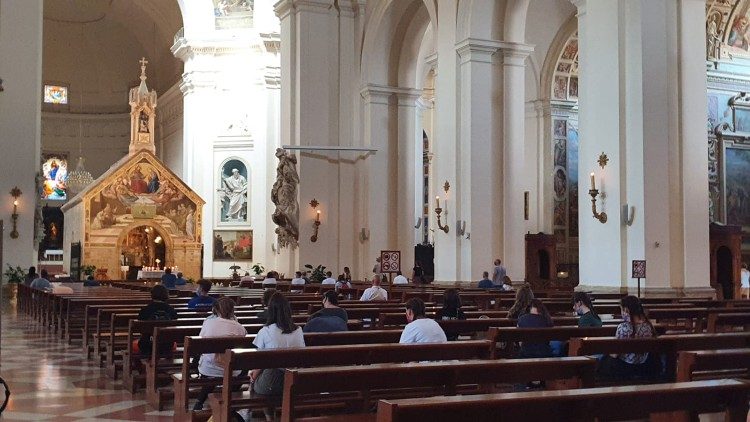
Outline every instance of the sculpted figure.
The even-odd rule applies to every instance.
[[[292,248],[297,247],[299,238],[299,205],[297,199],[297,187],[299,183],[299,177],[296,168],[297,160],[295,155],[289,154],[279,147],[275,154],[279,161],[277,168],[277,177],[271,192],[272,202],[277,206],[272,216],[272,221],[278,226],[275,231],[279,239],[279,243],[281,247],[291,246]]]

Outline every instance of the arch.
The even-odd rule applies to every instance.
[[[505,12],[503,40],[509,42],[514,42],[523,43],[525,40],[525,32],[528,8],[529,10],[530,0],[508,0]]]
[[[122,254],[122,245],[124,240],[131,231],[139,227],[149,227],[154,228],[161,237],[165,247],[165,259],[164,266],[175,266],[174,249],[174,242],[170,235],[160,223],[154,219],[149,219],[147,220],[137,220],[122,228],[115,245],[116,251],[118,256]]]
[[[552,89],[555,70],[564,48],[572,36],[577,33],[577,16],[573,14],[563,25],[554,37],[544,61],[541,72],[540,79],[540,98],[547,101],[551,99]]]
[[[182,15],[184,34],[184,38],[199,38],[208,32],[213,32],[215,29],[214,6],[212,0],[177,0],[178,5]]]
[[[468,38],[487,39],[501,39],[503,35],[501,31],[505,20],[506,0],[464,0],[459,3],[457,17],[457,40],[463,40]]]

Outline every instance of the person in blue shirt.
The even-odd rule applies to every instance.
[[[189,301],[187,305],[188,309],[207,308],[211,308],[216,300],[216,299],[208,295],[212,285],[210,281],[206,280],[198,280],[198,286],[199,286],[196,292],[196,296]]]
[[[82,285],[85,287],[96,287],[100,285],[99,282],[96,281],[92,275],[89,275]]]
[[[186,281],[183,277],[183,273],[179,272],[177,274],[176,284],[177,286],[186,285]]]
[[[168,289],[174,289],[176,285],[177,279],[177,278],[172,272],[171,268],[167,268],[165,269],[165,273],[161,278],[161,284]]]
[[[489,278],[489,274],[487,271],[483,272],[483,279],[479,282],[478,287],[479,288],[486,289],[493,288],[495,287],[493,283]]]

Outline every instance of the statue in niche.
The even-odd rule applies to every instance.
[[[272,202],[277,206],[272,216],[272,221],[278,226],[275,231],[278,236],[280,246],[283,247],[289,246],[293,248],[297,247],[299,238],[299,205],[297,199],[297,187],[299,183],[299,176],[296,169],[297,160],[295,155],[288,153],[279,147],[275,154],[279,161],[277,168],[277,177],[271,192]]]
[[[148,122],[149,124],[149,119],[147,114],[143,111],[140,112],[139,121],[139,133],[149,133]]]

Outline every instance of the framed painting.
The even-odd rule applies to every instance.
[[[213,237],[213,257],[215,261],[252,261],[253,251],[253,232],[249,230],[238,231],[226,230],[215,230]]]
[[[750,145],[740,144],[732,142],[725,142],[724,154],[724,158],[723,162],[724,166],[724,205],[725,221],[727,225],[750,226]]]
[[[219,186],[218,190],[219,200],[219,213],[220,223],[226,223],[235,224],[248,222],[248,169],[244,162],[237,158],[230,158],[223,163],[219,169]]]

